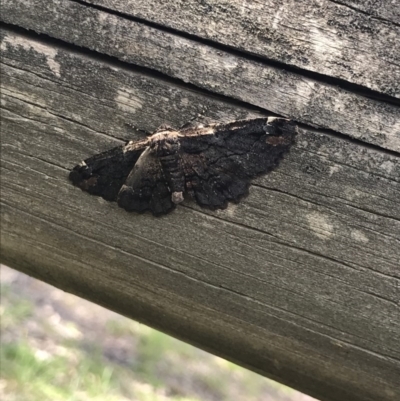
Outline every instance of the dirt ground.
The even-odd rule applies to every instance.
[[[99,400],[124,401],[128,400],[147,401],[218,401],[222,400],[253,401],[312,401],[312,398],[235,365],[80,298],[64,292],[5,266],[1,266],[1,361],[0,398],[5,401],[74,401]]]

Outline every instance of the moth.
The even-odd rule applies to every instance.
[[[177,130],[163,125],[151,135],[142,140],[128,142],[123,145],[93,156],[83,161],[71,171],[69,177],[74,185],[91,194],[99,196],[108,201],[116,201],[118,205],[128,211],[142,212],[149,211],[158,216],[171,212],[177,205],[183,201],[186,194],[194,198],[199,205],[213,210],[226,208],[228,202],[238,202],[243,196],[247,195],[251,179],[271,171],[277,167],[284,154],[288,152],[295,139],[296,129],[294,122],[282,118],[268,117],[205,125],[191,126]]]

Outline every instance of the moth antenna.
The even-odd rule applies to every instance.
[[[187,122],[179,127],[179,130],[186,128],[190,128],[190,127],[194,126],[193,121],[200,119],[202,117],[204,117],[204,115],[208,110],[208,106],[204,106],[203,110],[199,113],[198,113]]]
[[[161,124],[151,135],[152,135],[158,132],[163,131],[171,130],[173,129],[169,124],[165,123]]]
[[[133,124],[128,122],[125,122],[124,125],[129,128],[130,131],[139,132],[137,133],[142,133],[147,136],[149,136],[153,134],[145,130],[139,128]]]

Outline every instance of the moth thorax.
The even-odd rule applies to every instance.
[[[163,132],[152,135],[150,146],[156,153],[158,157],[168,156],[169,155],[173,155],[177,153],[180,147],[180,142],[179,144],[177,132],[173,131],[174,132]]]
[[[158,156],[162,158],[162,157],[169,156],[173,156],[177,154],[179,150],[180,146],[179,142],[173,140],[167,139],[159,141],[159,142],[156,146],[156,151]]]

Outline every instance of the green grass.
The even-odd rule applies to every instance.
[[[71,341],[67,341],[70,348],[61,347],[63,355],[49,354],[32,346],[26,341],[16,343],[2,344],[0,351],[0,375],[2,380],[6,385],[6,397],[3,401],[42,401],[46,400],[61,401],[104,401],[125,401],[133,399],[139,401],[201,401],[196,397],[186,397],[179,394],[165,396],[164,383],[152,369],[157,365],[159,359],[151,345],[157,344],[158,350],[162,351],[168,342],[163,341],[161,332],[156,334],[145,346],[141,357],[145,363],[140,365],[136,377],[131,377],[132,372],[111,363],[103,359],[99,351],[92,348],[87,352],[77,351],[77,345]]]
[[[2,285],[1,304],[0,390],[0,400],[5,401],[207,401],[213,400],[226,401],[236,400],[241,401],[296,401],[296,392],[277,383],[272,382],[234,364],[214,356],[139,323],[123,318],[90,303],[37,282],[30,288],[22,279],[22,285]]]
[[[0,314],[1,318],[0,322],[0,326],[2,330],[6,330],[10,327],[15,326],[19,324],[24,321],[27,317],[31,316],[33,311],[34,307],[31,302],[27,300],[18,298],[17,294],[12,292],[9,286],[2,284],[1,287],[1,297]]]
[[[3,398],[4,401],[41,401],[45,400],[62,401],[98,401],[102,400],[123,401],[134,399],[138,401],[163,401],[167,400],[163,392],[159,392],[151,385],[141,382],[132,382],[130,377],[119,367],[114,367],[92,354],[90,356],[82,355],[77,359],[64,356],[55,356],[43,355],[26,343],[2,345],[0,353],[1,363],[1,378],[7,385],[7,398]],[[173,401],[200,401],[197,397],[185,397],[178,395],[167,398]],[[131,398],[133,394],[136,398]]]
[[[42,353],[25,343],[3,345],[0,352],[1,360],[1,376],[7,383],[8,393],[15,395],[8,401],[30,400],[34,401],[51,400],[75,401],[98,400],[103,400],[105,393],[110,401],[121,399],[113,394],[118,387],[118,383],[113,376],[113,368],[104,365],[94,358],[79,358],[74,361],[65,356],[50,355]]]

